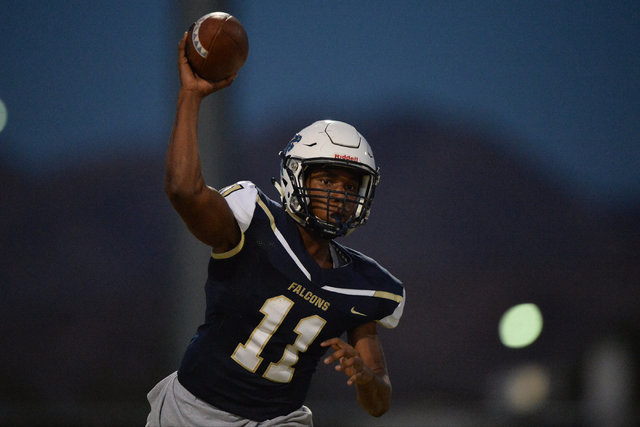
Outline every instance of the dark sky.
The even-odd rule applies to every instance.
[[[343,0],[319,2],[239,2],[228,9],[246,25],[251,45],[249,60],[229,92],[241,126],[259,128],[302,108],[315,108],[319,115],[345,116],[372,113],[399,105],[439,112],[444,119],[475,124],[509,136],[507,149],[523,154],[567,188],[608,204],[638,200],[640,188],[640,8],[638,2],[572,1],[511,2],[427,1],[367,1]],[[20,170],[49,171],[73,163],[132,150],[143,153],[164,149],[172,119],[177,79],[174,56],[180,33],[176,28],[177,5],[168,1],[48,1],[3,2],[0,24],[1,44],[0,97],[8,112],[8,120],[0,135],[0,156]],[[131,137],[140,139],[140,144],[131,148]]]

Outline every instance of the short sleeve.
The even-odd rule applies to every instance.
[[[254,183],[250,181],[240,181],[218,191],[226,200],[233,213],[236,220],[243,234],[248,229],[251,223],[255,209],[257,199],[258,191]]]
[[[380,324],[385,327],[390,329],[395,328],[398,324],[403,313],[406,297],[406,293],[403,287],[403,294],[402,299],[396,308],[393,313],[377,321]]]

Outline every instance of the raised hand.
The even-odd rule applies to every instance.
[[[189,63],[187,58],[185,49],[187,36],[187,32],[185,32],[178,45],[178,65],[182,90],[198,93],[203,98],[208,95],[229,86],[237,76],[237,74],[235,74],[226,79],[215,82],[212,82],[204,79],[194,72]]]

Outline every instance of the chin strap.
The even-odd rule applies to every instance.
[[[345,235],[348,233],[349,229],[348,223],[342,222],[341,215],[337,213],[331,216],[337,222],[333,225],[337,228],[335,232],[335,237],[337,237]]]

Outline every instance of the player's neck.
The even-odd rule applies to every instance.
[[[306,229],[298,224],[302,241],[307,251],[321,268],[330,269],[334,268],[329,247],[329,240],[322,238],[318,234]]]

